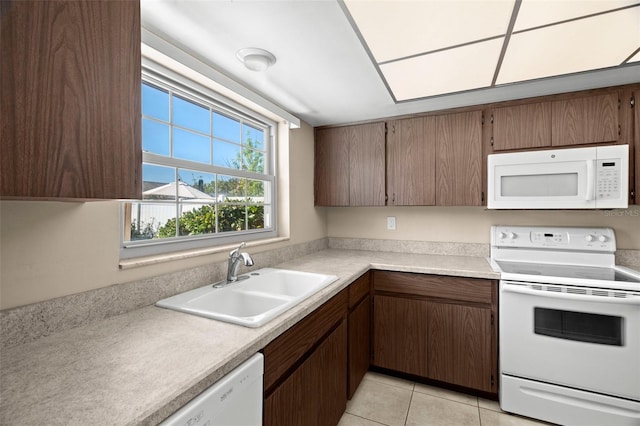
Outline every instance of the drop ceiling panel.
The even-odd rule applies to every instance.
[[[503,42],[503,37],[454,49],[445,50],[400,61],[393,62],[379,66],[397,101],[414,99],[490,86]]]
[[[497,80],[497,84],[502,84],[618,66],[640,45],[640,8],[634,8],[538,29],[512,35]]]
[[[377,63],[388,61],[496,36],[503,36],[506,32],[515,1],[510,0],[424,1],[368,1],[346,0],[345,4],[365,40]]]
[[[639,4],[637,0],[597,0],[583,1],[585,0],[557,1],[523,0],[520,7],[513,31],[518,31],[562,21],[573,19],[584,16],[611,10],[635,4]]]

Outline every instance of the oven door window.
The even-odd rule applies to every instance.
[[[618,346],[623,346],[623,318],[615,316],[560,310],[535,307],[534,310],[534,330],[536,334],[549,336],[563,339],[607,345]]]

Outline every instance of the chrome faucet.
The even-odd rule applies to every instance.
[[[254,265],[253,259],[248,253],[239,251],[245,246],[245,242],[242,242],[239,247],[230,252],[228,262],[228,267],[226,283],[237,282],[240,279],[248,278],[247,276],[238,278],[237,274],[241,261],[245,266],[249,267]]]

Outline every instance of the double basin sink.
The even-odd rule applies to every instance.
[[[338,279],[336,275],[328,275],[271,268],[264,268],[242,276],[239,281],[216,287],[218,284],[208,285],[158,301],[157,306],[248,327],[259,327],[286,311]]]

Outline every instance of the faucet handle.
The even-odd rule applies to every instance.
[[[236,248],[229,253],[230,258],[231,257],[236,256],[241,249],[245,247],[246,243],[245,242],[241,242],[241,244]]]

